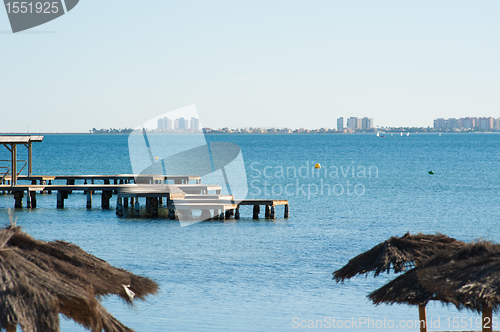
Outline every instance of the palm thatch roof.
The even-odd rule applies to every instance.
[[[86,252],[77,246],[67,242],[61,241],[54,241],[48,242],[37,240],[25,233],[21,232],[19,228],[11,228],[13,233],[9,242],[11,246],[14,246],[22,250],[24,257],[45,270],[53,272],[67,280],[70,280],[82,286],[88,285],[92,285],[96,296],[117,295],[127,302],[132,304],[131,294],[127,289],[133,292],[137,298],[144,300],[147,295],[156,293],[158,289],[158,285],[153,281],[147,278],[139,276],[125,270],[111,266],[109,263]]]
[[[338,282],[342,282],[359,274],[366,274],[370,272],[374,272],[374,276],[378,276],[382,272],[389,272],[392,270],[397,273],[404,271],[413,266],[427,260],[441,251],[453,248],[458,248],[466,243],[454,239],[442,234],[430,235],[420,233],[413,235],[407,233],[401,237],[392,237],[384,242],[379,244],[368,251],[360,254],[352,259],[343,267],[333,273],[334,275],[333,279]]]
[[[431,300],[437,300],[447,303],[451,303],[460,308],[460,301],[459,294],[454,291],[459,288],[453,289],[449,287],[450,278],[455,278],[460,275],[467,279],[467,273],[472,273],[478,269],[484,270],[480,265],[487,256],[500,257],[500,246],[487,241],[480,241],[475,243],[465,244],[460,248],[454,248],[440,252],[432,258],[410,270],[387,284],[369,294],[368,297],[375,304],[383,303],[392,304],[397,303],[402,304],[417,305],[425,303]],[[457,266],[464,268],[470,265],[470,269],[460,274],[456,269],[451,272],[450,268]],[[500,259],[499,262],[499,274],[498,276],[500,281]],[[450,272],[443,277],[444,271]],[[475,266],[470,263],[478,262]]]
[[[439,292],[441,301],[454,304],[459,309],[465,308],[473,311],[480,312],[486,307],[500,309],[500,253],[498,252],[458,261],[451,261],[438,267],[431,267],[418,271],[419,280],[422,285],[431,292]]]
[[[94,331],[121,332],[132,331],[117,320],[102,307],[97,298],[115,293],[131,304],[134,292],[142,300],[146,295],[156,293],[159,287],[151,280],[112,266],[100,259],[87,253],[75,245],[60,241],[48,242],[36,240],[16,227],[10,226],[0,231],[0,328],[12,328],[19,324],[24,332],[59,331],[59,313]]]

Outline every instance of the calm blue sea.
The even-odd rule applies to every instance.
[[[278,207],[276,220],[251,220],[251,209],[242,210],[242,219],[223,222],[205,222],[182,228],[178,222],[151,218],[118,218],[113,210],[100,210],[98,196],[91,211],[85,208],[85,195],[76,193],[70,196],[62,210],[56,209],[56,195],[38,195],[38,208],[31,210],[19,209],[14,212],[20,226],[34,237],[47,240],[60,239],[74,243],[93,254],[134,273],[150,277],[160,284],[160,293],[132,309],[115,297],[104,299],[104,306],[126,325],[138,331],[294,331],[331,329],[332,322],[338,331],[361,330],[386,330],[417,330],[413,324],[418,317],[418,308],[400,305],[375,307],[365,296],[391,279],[394,275],[352,279],[342,285],[332,281],[332,272],[347,263],[349,259],[392,236],[400,236],[407,232],[442,233],[466,242],[482,238],[500,242],[500,134],[414,134],[409,137],[393,136],[316,134],[309,135],[208,135],[208,140],[232,142],[240,145],[245,164],[250,198],[289,199],[290,219],[282,219],[284,208]],[[34,144],[34,174],[109,174],[132,173],[126,135],[46,135],[43,142]],[[474,330],[477,315],[432,303],[428,307],[428,318],[435,323],[428,330]],[[7,224],[7,208],[13,206],[13,196],[0,195],[0,220]],[[84,331],[81,327],[63,319],[61,331]],[[453,328],[453,317],[466,318],[467,326]],[[0,159],[8,159],[7,149],[1,148]],[[381,328],[383,321],[394,323],[394,328]],[[321,163],[322,169],[314,171],[314,163]],[[375,328],[367,328],[370,319]],[[20,149],[20,158],[26,154]]]

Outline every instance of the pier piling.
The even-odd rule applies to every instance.
[[[87,190],[87,203],[86,205],[87,209],[91,209],[92,207],[92,190]]]

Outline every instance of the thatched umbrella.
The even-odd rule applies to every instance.
[[[427,325],[425,314],[425,306],[429,300],[437,300],[447,303],[452,303],[459,307],[461,306],[456,294],[454,297],[447,286],[448,278],[441,279],[439,283],[434,282],[439,270],[440,272],[444,267],[455,264],[462,266],[471,260],[478,260],[487,255],[500,255],[500,246],[494,244],[486,241],[482,241],[474,243],[464,244],[460,249],[455,248],[450,250],[442,251],[427,261],[410,270],[382,287],[369,294],[368,297],[376,305],[383,303],[392,304],[396,303],[400,304],[419,305],[420,321],[424,321],[421,325],[421,331],[426,331]],[[433,288],[429,287],[429,283],[433,283]]]
[[[393,237],[379,244],[368,251],[357,256],[350,260],[347,265],[334,272],[334,280],[341,282],[360,274],[366,274],[370,272],[374,272],[374,276],[378,276],[382,272],[389,272],[392,270],[397,273],[408,269],[427,260],[443,250],[455,249],[466,244],[463,242],[442,234],[430,235],[420,233],[413,235],[407,233],[401,237]],[[426,313],[425,308],[426,302],[419,303],[419,314],[420,320],[426,321]],[[421,331],[426,331],[422,326]]]
[[[334,272],[334,280],[341,282],[360,274],[366,274],[370,272],[374,272],[374,276],[378,276],[382,272],[389,272],[392,270],[397,273],[404,271],[418,264],[427,260],[439,252],[447,249],[460,247],[466,243],[442,234],[430,235],[420,233],[413,235],[407,233],[401,237],[393,237],[379,244],[368,251],[360,254],[352,259],[342,268]]]
[[[0,231],[0,328],[15,331],[15,326],[19,324],[24,332],[49,331],[59,331],[58,313],[62,314],[93,331],[121,332],[119,331],[132,331],[122,324],[104,309],[96,298],[112,294],[117,294],[130,304],[134,296],[144,299],[146,295],[157,293],[158,286],[152,280],[137,276],[127,271],[117,268],[71,244],[62,241],[48,242],[36,240],[16,227],[10,226]]]
[[[463,260],[453,260],[437,267],[433,266],[417,271],[419,280],[423,287],[434,293],[439,293],[439,297],[441,301],[454,304],[460,310],[465,308],[480,313],[482,312],[483,331],[492,331],[493,326],[492,315],[492,311],[500,310],[500,249],[495,252],[477,257],[473,257]]]

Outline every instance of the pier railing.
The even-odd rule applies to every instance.
[[[10,172],[10,167],[2,166],[0,166],[0,184],[3,183],[3,182],[5,178]],[[3,173],[2,174],[2,170],[6,170],[5,169],[7,170]]]
[[[0,183],[3,183],[3,181],[11,172],[11,168],[7,166],[0,166],[0,178]],[[20,174],[24,169],[27,165],[29,163],[25,160],[16,160],[18,164],[19,163],[24,163],[17,173],[18,177]],[[9,164],[13,162],[10,160],[0,160],[0,162],[9,163]],[[5,170],[7,171],[3,172],[1,170]]]

